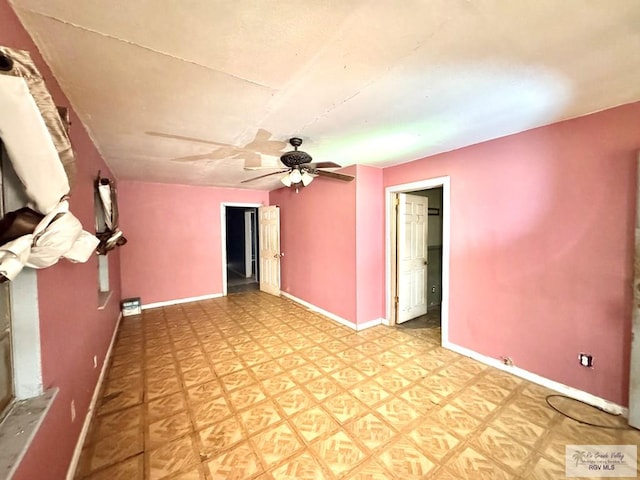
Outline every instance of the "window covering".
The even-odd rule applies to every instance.
[[[54,264],[62,257],[75,262],[86,262],[99,243],[96,237],[83,230],[80,221],[70,212],[67,199],[75,173],[75,166],[73,153],[66,129],[41,76],[32,62],[27,52],[0,47],[0,54],[3,60],[0,72],[0,136],[16,173],[23,185],[29,201],[28,206],[7,214],[0,223],[0,281],[13,280],[25,265],[34,268],[45,268]]]

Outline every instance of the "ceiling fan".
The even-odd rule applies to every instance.
[[[333,162],[319,162],[311,163],[312,157],[307,153],[297,149],[302,143],[302,139],[294,137],[288,141],[294,147],[294,151],[285,152],[279,159],[287,168],[242,181],[241,183],[247,183],[262,178],[287,172],[287,174],[281,178],[281,182],[288,187],[295,187],[297,192],[300,185],[305,186],[309,185],[313,180],[317,176],[327,177],[343,181],[352,181],[355,177],[352,175],[322,170],[324,168],[341,168],[341,166]]]

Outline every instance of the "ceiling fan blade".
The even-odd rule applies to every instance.
[[[262,178],[273,175],[284,173],[290,171],[287,169],[283,170],[280,170],[276,172],[272,172],[267,174],[256,177],[251,178],[251,179],[244,180],[240,183],[245,183],[249,182]]]
[[[259,129],[256,134],[254,139],[244,146],[245,149],[248,149],[265,155],[278,157],[284,153],[283,149],[287,146],[287,142],[275,140],[271,140],[272,134],[268,131],[263,129]]]
[[[351,181],[355,179],[355,176],[351,175],[334,172],[325,171],[321,170],[312,170],[308,172],[315,175],[322,176],[339,180],[346,181]]]
[[[222,143],[203,139],[185,136],[168,134],[160,132],[150,131],[145,131],[147,135],[165,138],[177,140],[182,140],[192,142],[218,146],[225,147],[234,147],[231,145],[226,143]]]
[[[261,170],[268,169],[272,170],[277,169],[283,169],[284,167],[278,158],[267,156],[261,158],[258,154],[257,159],[245,159],[244,170]]]
[[[152,131],[145,131],[147,135],[175,140],[192,142],[232,149],[240,153],[244,153],[258,158],[249,159],[250,166],[258,163],[261,155],[273,157],[279,157],[286,142],[275,141],[269,140],[271,134],[265,130],[260,129],[253,140],[244,146],[240,146],[198,138]]]
[[[333,162],[314,162],[316,163],[312,163],[308,164],[309,167],[314,169],[319,168],[341,168],[341,165],[337,164]]]
[[[246,171],[259,171],[270,170],[281,169],[281,166],[245,166],[243,169]]]

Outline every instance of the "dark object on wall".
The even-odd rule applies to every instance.
[[[100,176],[100,171],[95,183],[96,231],[96,236],[100,241],[97,250],[98,254],[105,255],[117,246],[121,246],[126,244],[127,240],[118,226],[119,216],[116,187],[113,181]]]
[[[45,216],[27,207],[21,209],[7,213],[0,221],[0,245],[3,245],[25,235],[32,234],[40,222]],[[4,274],[0,273],[0,284],[9,280]]]
[[[21,209],[7,213],[0,221],[0,245],[4,244],[25,235],[33,233],[37,226],[45,216],[27,207]]]
[[[440,214],[440,208],[430,207],[428,209],[428,215],[433,216],[439,216]]]
[[[13,61],[10,56],[6,55],[5,54],[0,52],[0,70],[3,71],[10,71],[13,67]]]
[[[61,119],[62,123],[63,126],[67,134],[69,136],[71,122],[70,121],[69,109],[66,107],[61,106],[57,106],[56,108]]]

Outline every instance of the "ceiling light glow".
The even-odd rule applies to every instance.
[[[314,177],[306,171],[304,171],[301,176],[301,179],[303,186],[307,186],[313,181]]]
[[[291,180],[290,175],[288,172],[286,175],[281,178],[281,182],[287,187],[290,187],[292,184]]]
[[[302,179],[302,175],[299,169],[293,169],[290,174],[290,180],[292,184],[300,183]]]

